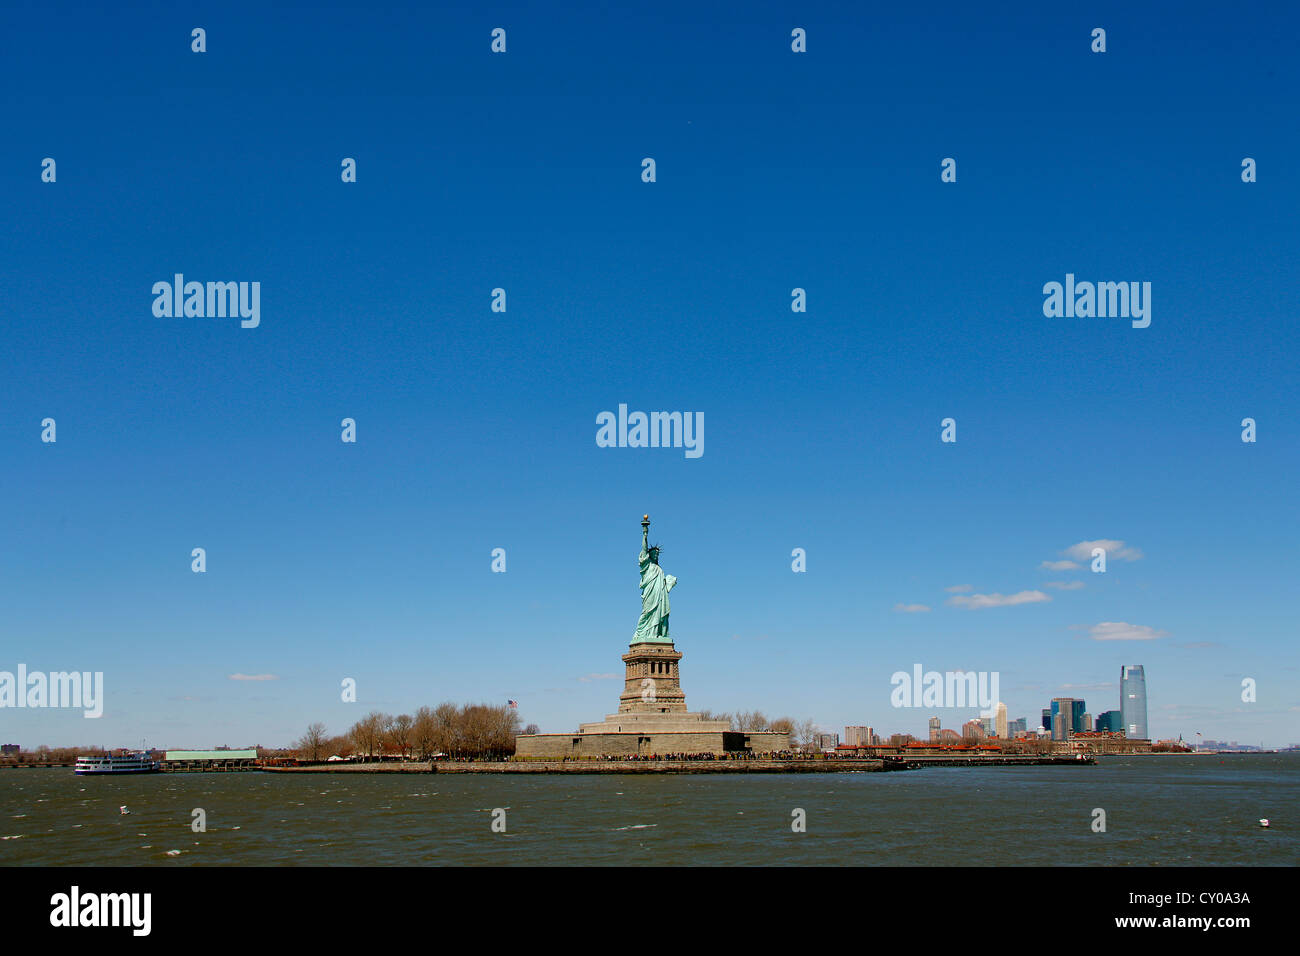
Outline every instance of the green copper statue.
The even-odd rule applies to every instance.
[[[669,593],[678,580],[673,576],[665,574],[659,566],[660,549],[658,545],[648,545],[649,516],[643,517],[643,543],[639,557],[642,610],[632,643],[651,642],[672,643],[669,634]]]

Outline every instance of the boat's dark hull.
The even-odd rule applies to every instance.
[[[161,773],[160,768],[141,768],[139,769],[103,770],[96,769],[74,770],[75,774],[81,776],[117,776],[133,774],[156,773]]]

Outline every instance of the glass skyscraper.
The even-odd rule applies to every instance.
[[[1098,715],[1095,722],[1095,728],[1097,731],[1118,732],[1122,729],[1122,716],[1120,711],[1116,710],[1104,712]]]
[[[1053,719],[1058,712],[1063,715],[1066,734],[1085,731],[1084,716],[1086,712],[1086,702],[1080,699],[1068,698],[1054,698],[1051,702],[1050,712]]]
[[[1121,711],[1122,729],[1130,739],[1148,739],[1147,710],[1147,699],[1143,666],[1139,665],[1123,665],[1121,671]]]

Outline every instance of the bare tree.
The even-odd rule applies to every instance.
[[[409,758],[412,745],[414,720],[410,715],[402,714],[392,719],[389,726],[388,735],[394,747],[401,755],[404,761]]]
[[[351,730],[350,735],[359,754],[372,758],[382,755],[382,747],[387,729],[391,721],[391,716],[376,711],[372,711],[355,724]]]
[[[534,723],[530,723],[524,728],[523,733],[525,735],[535,735],[540,734],[540,729],[538,725]]]
[[[350,757],[355,749],[349,734],[345,734],[329,738],[322,743],[322,752],[328,756],[336,755],[342,757]]]
[[[313,762],[321,760],[326,738],[326,729],[324,723],[316,722],[309,725],[303,737],[295,744],[295,748],[302,759]]]
[[[793,733],[795,729],[794,721],[788,717],[783,717],[772,720],[769,724],[768,730],[774,732]]]
[[[459,746],[459,710],[455,705],[445,701],[433,710],[434,730],[434,736],[436,751],[449,754],[456,752]]]
[[[438,750],[437,727],[434,712],[429,706],[422,706],[416,712],[412,729],[412,744],[415,752],[420,759],[428,759]]]

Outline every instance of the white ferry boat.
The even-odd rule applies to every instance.
[[[79,756],[74,769],[75,774],[80,775],[148,773],[160,772],[160,761],[154,760],[150,753],[141,751],[120,756],[93,757]]]

